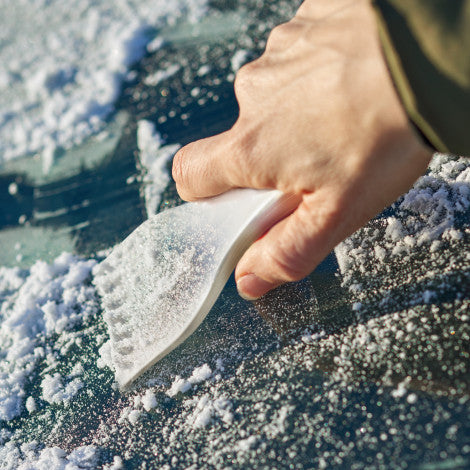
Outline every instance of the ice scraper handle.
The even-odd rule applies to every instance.
[[[301,197],[294,195],[285,194],[277,190],[261,190],[244,188],[231,190],[219,196],[189,204],[193,206],[190,211],[206,214],[206,223],[215,227],[230,246],[227,252],[228,259],[224,259],[224,271],[232,271],[248,247],[279,221],[293,212],[301,201]],[[213,215],[213,220],[207,220],[207,214]],[[227,276],[226,272],[223,277]]]

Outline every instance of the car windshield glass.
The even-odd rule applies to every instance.
[[[149,216],[181,204],[171,176],[172,156],[184,144],[231,128],[239,112],[232,85],[239,67],[262,54],[270,29],[294,16],[300,1],[218,0],[124,0],[101,5],[89,0],[22,0],[16,7],[2,0],[0,45],[0,131],[0,468],[300,468],[404,468],[425,469],[470,468],[469,340],[470,336],[470,160],[436,153],[427,172],[408,193],[345,241],[305,280],[282,287],[253,303],[240,299],[232,276],[205,321],[192,336],[139,379],[129,390],[119,391],[115,382],[102,302],[92,282],[99,262]]]

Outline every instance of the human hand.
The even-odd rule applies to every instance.
[[[187,145],[176,154],[173,165],[173,176],[182,199],[193,200],[216,195],[235,187],[272,188],[298,195],[300,202],[295,211],[275,225],[248,249],[238,264],[235,274],[239,294],[248,299],[258,298],[282,283],[299,280],[309,274],[333,248],[406,191],[425,170],[432,155],[413,132],[389,76],[380,48],[373,11],[368,0],[306,0],[291,21],[274,29],[269,37],[265,53],[258,59],[239,70],[235,82],[235,90],[240,108],[239,118],[230,131]]]

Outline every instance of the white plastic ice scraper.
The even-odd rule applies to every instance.
[[[274,190],[235,189],[217,197],[186,204],[160,213],[148,219],[120,244],[116,246],[95,272],[95,283],[103,300],[104,316],[110,335],[112,359],[118,384],[123,388],[190,336],[201,323],[215,302],[236,264],[248,247],[272,225],[291,211],[295,203],[292,198]]]

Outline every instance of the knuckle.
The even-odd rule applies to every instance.
[[[236,156],[233,160],[233,165],[230,169],[231,173],[236,176],[237,181],[242,181],[247,187],[261,188],[274,187],[271,177],[270,167],[266,165],[265,154],[262,143],[260,143],[260,138],[258,129],[251,126],[249,119],[245,117],[239,120],[234,128],[233,155]]]
[[[279,25],[274,28],[269,35],[266,45],[266,51],[271,53],[273,52],[286,50],[286,47],[290,45],[294,42],[301,32],[302,24],[295,18],[288,22]]]
[[[241,67],[237,73],[235,78],[234,87],[237,98],[246,95],[249,90],[252,89],[253,85],[256,81],[256,76],[258,68],[258,59],[248,63]]]
[[[288,23],[283,23],[273,28],[268,37],[266,45],[266,50],[269,51],[276,49],[278,44],[282,44],[286,34],[286,28],[288,27]]]

